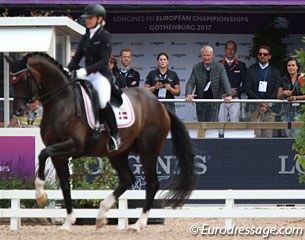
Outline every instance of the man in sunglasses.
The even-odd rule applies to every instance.
[[[271,66],[269,62],[271,58],[271,51],[269,46],[259,46],[258,51],[257,57],[259,62],[250,66],[247,72],[246,85],[246,92],[249,99],[277,99],[277,93],[281,78],[279,70],[272,66]],[[256,103],[250,107],[251,115],[251,121],[262,122],[273,122],[275,118],[275,114],[271,110],[272,104],[267,102],[265,103]],[[257,137],[266,137],[271,138],[273,130],[271,129],[256,129],[255,133]]]

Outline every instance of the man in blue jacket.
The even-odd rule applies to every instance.
[[[271,50],[269,46],[260,46],[258,49],[258,63],[251,65],[247,71],[246,90],[249,99],[277,99],[277,93],[281,80],[281,78],[279,70],[272,66],[271,66],[269,62],[271,58]],[[259,104],[255,104],[255,106],[252,105],[251,112],[251,121],[262,122],[273,122],[275,118],[275,114],[271,110],[272,104],[268,103],[261,103]],[[266,137],[271,138],[273,130],[271,129],[256,129],[255,133],[257,137]]]

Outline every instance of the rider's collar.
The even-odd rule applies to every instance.
[[[100,27],[100,25],[97,25],[95,28],[89,29],[90,35],[90,40],[98,30]]]

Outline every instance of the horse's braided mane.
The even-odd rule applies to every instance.
[[[67,78],[68,79],[70,80],[71,79],[69,74],[64,69],[62,65],[63,64],[61,64],[52,57],[47,54],[43,52],[32,52],[34,53],[29,53],[24,57],[27,59],[34,56],[38,56],[42,57],[46,59],[51,63],[57,67]]]

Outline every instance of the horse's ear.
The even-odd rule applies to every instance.
[[[4,55],[5,60],[10,64],[13,64],[14,62],[14,60],[8,56]]]

